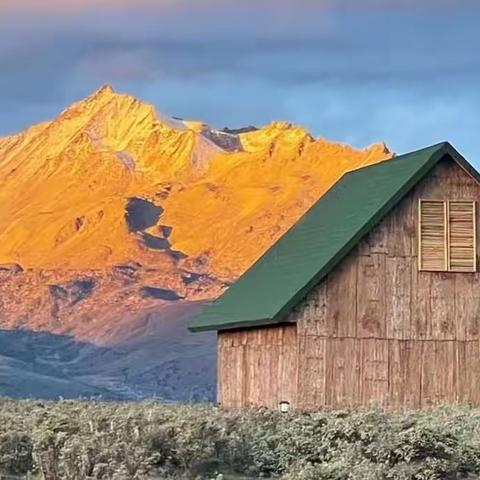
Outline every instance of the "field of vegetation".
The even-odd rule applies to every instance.
[[[242,480],[264,478],[280,478],[284,480],[350,479],[355,480],[392,479],[414,480],[480,478],[480,410],[467,407],[439,407],[431,410],[394,413],[375,410],[339,411],[311,413],[281,413],[265,410],[224,411],[213,406],[186,406],[164,405],[155,402],[133,403],[106,403],[91,401],[19,401],[0,399],[0,479],[78,480],[85,479],[187,479]]]

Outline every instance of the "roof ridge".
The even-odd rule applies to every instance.
[[[394,154],[392,157],[379,161],[379,162],[366,165],[360,167],[346,172],[340,177],[338,181],[340,181],[344,176],[355,173],[359,171],[371,168],[378,167],[387,163],[391,161],[403,160],[413,155],[421,153],[431,149],[436,151],[440,151],[448,146],[455,150],[453,146],[447,141],[439,142],[439,143],[410,152],[405,153],[398,155]],[[335,185],[333,183],[332,187]]]

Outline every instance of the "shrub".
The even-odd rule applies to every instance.
[[[127,403],[105,403],[94,401],[68,401],[56,402],[16,401],[4,399],[0,405],[0,473],[7,478],[25,478],[29,472],[47,480],[116,479],[238,479],[279,478],[286,480],[386,480],[474,479],[480,476],[480,411],[469,407],[439,407],[424,411],[388,412],[378,410],[326,411],[311,413],[291,412],[284,414],[264,409],[227,411],[211,406],[165,405],[153,402]]]

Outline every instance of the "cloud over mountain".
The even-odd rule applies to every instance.
[[[358,145],[386,139],[400,152],[448,138],[472,158],[479,156],[475,145],[476,113],[480,105],[480,95],[476,87],[480,73],[475,47],[480,41],[477,25],[479,6],[471,1],[414,2],[403,0],[351,2],[270,1],[262,2],[215,1],[119,2],[37,2],[2,2],[0,21],[0,102],[0,133],[12,133],[55,113],[102,83],[111,83],[159,106],[171,115],[201,117],[217,127],[241,125],[247,122],[265,123],[282,117],[307,125],[313,132]],[[71,11],[65,5],[81,7]]]

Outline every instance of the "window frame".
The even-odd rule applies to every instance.
[[[441,272],[464,273],[477,273],[477,204],[476,200],[464,199],[450,199],[428,198],[421,198],[418,200],[417,213],[417,261],[418,271],[423,272]],[[472,203],[472,210],[473,220],[472,224],[473,228],[473,267],[470,271],[451,267],[450,256],[451,249],[450,244],[450,203]],[[445,256],[445,269],[436,269],[426,268],[422,266],[422,206],[422,202],[433,202],[443,204],[445,228],[444,240]]]

